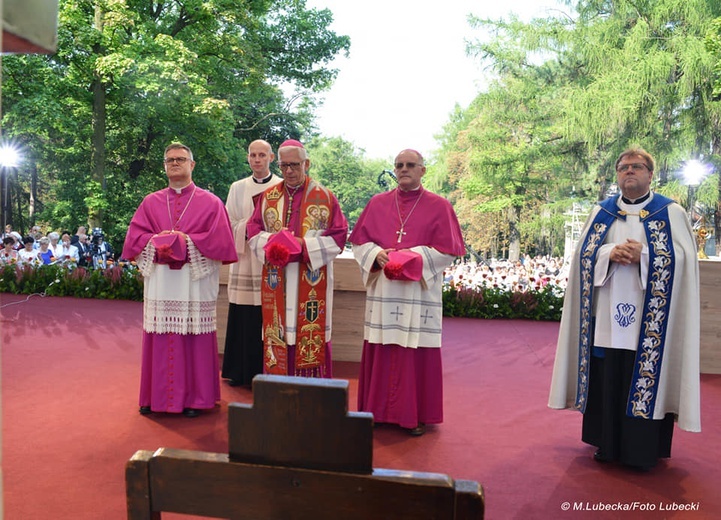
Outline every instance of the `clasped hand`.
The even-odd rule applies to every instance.
[[[396,251],[401,251],[401,250],[393,248],[385,249],[380,251],[377,255],[375,259],[376,263],[382,270],[389,261],[389,252]]]
[[[388,254],[393,249],[385,249],[380,251],[377,255],[375,259],[375,261],[380,268],[382,269],[388,263],[389,259]]]
[[[616,245],[611,251],[610,256],[610,261],[626,265],[640,263],[641,254],[643,249],[643,244],[640,242],[633,239],[626,239],[628,240],[624,243]]]

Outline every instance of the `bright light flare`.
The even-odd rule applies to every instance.
[[[710,172],[710,166],[703,163],[697,160],[690,160],[686,162],[682,172],[687,184],[691,186],[698,186],[706,175]]]
[[[11,145],[7,144],[3,144],[0,148],[0,166],[5,167],[9,167],[13,168],[19,166],[21,157],[18,149]]]

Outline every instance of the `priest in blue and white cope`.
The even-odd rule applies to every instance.
[[[596,205],[587,220],[572,261],[560,329],[549,402],[551,409],[575,408],[583,413],[582,441],[598,448],[593,457],[600,462],[617,462],[646,471],[656,465],[659,458],[670,458],[674,421],[683,431],[700,432],[700,391],[699,358],[700,331],[699,272],[695,239],[685,210],[675,202],[650,190],[656,162],[649,153],[639,147],[623,151],[615,163],[618,183],[621,193]]]

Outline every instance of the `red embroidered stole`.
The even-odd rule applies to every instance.
[[[263,282],[261,288],[261,300],[263,320],[263,335],[265,371],[270,374],[293,375],[299,371],[325,366],[326,346],[325,332],[326,324],[326,304],[327,278],[326,265],[314,271],[310,265],[301,259],[299,266],[295,365],[291,372],[288,363],[287,345],[285,341],[285,301],[286,285],[285,268],[271,265],[266,261],[263,267]],[[332,198],[329,192],[308,177],[304,186],[300,212],[301,237],[310,233],[317,234],[328,227],[332,208]],[[285,214],[288,201],[283,195],[284,182],[263,193],[261,201],[265,231],[272,233],[280,232],[282,221],[280,217]]]

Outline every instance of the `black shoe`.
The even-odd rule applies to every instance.
[[[243,386],[243,383],[239,380],[230,379],[227,383],[229,386],[234,387]]]
[[[604,463],[609,462],[612,460],[600,451],[602,450],[598,450],[594,453],[593,457],[595,461]]]
[[[414,428],[410,429],[408,429],[408,433],[412,436],[422,436],[425,432],[425,426],[424,424],[420,424]]]
[[[182,413],[185,417],[194,418],[199,416],[200,414],[199,410],[191,408],[185,408]]]
[[[139,413],[142,415],[148,415],[152,413],[151,407],[149,406],[141,406],[139,409]]]

